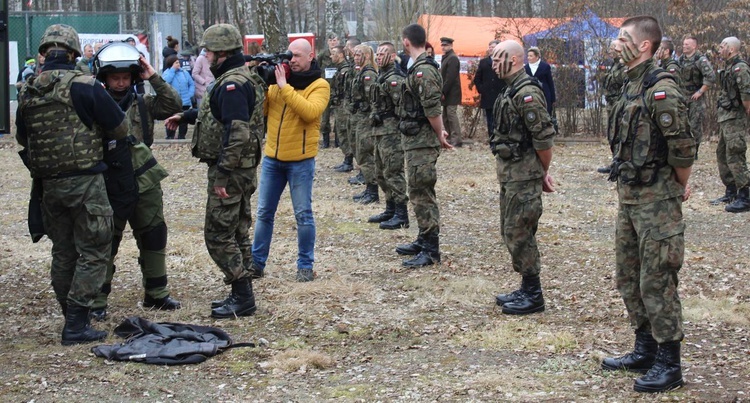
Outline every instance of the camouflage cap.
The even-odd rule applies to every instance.
[[[48,27],[42,37],[38,50],[43,56],[48,48],[54,46],[60,46],[74,52],[76,57],[80,57],[82,54],[80,47],[80,41],[77,31],[71,26],[64,24],[55,24]]]
[[[216,24],[209,27],[204,33],[200,46],[205,48],[209,51],[228,51],[242,48],[242,37],[238,29],[232,25],[228,24]]]

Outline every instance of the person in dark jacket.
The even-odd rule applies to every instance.
[[[179,51],[179,41],[171,36],[166,37],[167,45],[163,48],[162,53],[163,59],[165,60],[171,55],[177,56]],[[163,71],[171,67],[171,65],[165,62],[163,67]]]
[[[462,96],[460,78],[460,61],[453,49],[453,44],[454,40],[451,38],[444,37],[440,39],[443,56],[440,67],[440,72],[443,80],[442,95],[441,102],[443,107],[442,114],[444,125],[449,134],[450,143],[454,146],[461,147],[462,143],[461,128],[457,112],[457,108],[461,103]]]
[[[473,81],[480,96],[480,107],[485,110],[488,130],[488,135],[490,135],[494,126],[493,111],[494,104],[499,94],[503,92],[506,87],[504,80],[500,79],[492,68],[492,64],[491,55],[494,48],[499,42],[498,40],[489,41],[487,57],[481,59],[474,77]]]
[[[541,53],[538,47],[531,47],[527,52],[528,63],[525,66],[526,73],[531,76],[537,78],[542,86],[546,101],[548,113],[552,116],[553,112],[554,104],[556,100],[554,83],[551,70],[551,66],[547,63],[541,60]]]

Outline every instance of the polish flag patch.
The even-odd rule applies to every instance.
[[[421,78],[423,76],[423,72],[419,71],[421,72],[417,72],[416,76],[417,78]]]
[[[738,66],[734,68],[734,72],[740,72],[741,70],[742,69]]]
[[[371,79],[371,77],[369,76],[365,76],[364,79],[364,81],[370,81]]]
[[[659,91],[654,93],[654,100],[661,100],[666,99],[666,92],[664,91]]]
[[[527,97],[526,95],[523,99],[525,103],[529,103],[533,101],[533,96],[529,95]]]
[[[389,84],[393,87],[397,86],[398,82],[397,84],[397,81],[393,81]]]
[[[234,91],[236,88],[235,84],[230,84],[226,86],[226,90],[229,91]]]

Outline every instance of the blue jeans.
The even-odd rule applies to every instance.
[[[252,251],[253,260],[258,267],[264,269],[268,258],[273,233],[274,221],[280,198],[288,182],[297,226],[298,252],[297,269],[312,269],[314,260],[314,250],[316,231],[312,208],[312,191],[315,168],[315,159],[311,158],[294,162],[285,162],[265,156],[262,161],[262,167],[258,190],[258,207]]]

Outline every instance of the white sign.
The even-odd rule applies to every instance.
[[[325,79],[332,79],[337,71],[337,68],[326,68],[325,71]]]
[[[17,41],[11,41],[8,46],[9,54],[9,83],[13,86],[15,85],[18,74],[19,73],[20,65],[18,58]]]

